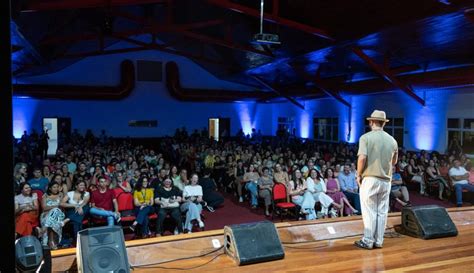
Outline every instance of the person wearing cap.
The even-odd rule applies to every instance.
[[[387,121],[385,111],[375,110],[368,119],[371,131],[361,136],[359,140],[359,145],[357,167],[357,181],[360,186],[360,196],[362,215],[364,227],[364,234],[362,239],[355,242],[355,246],[365,249],[381,248],[383,244],[385,228],[389,209],[389,200],[391,188],[392,168],[397,162],[398,154],[398,146],[396,140],[382,129]]]

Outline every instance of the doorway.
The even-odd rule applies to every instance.
[[[230,136],[230,118],[209,118],[209,124],[208,128],[209,132],[209,138],[214,139],[212,140],[218,141],[224,138],[226,138]]]

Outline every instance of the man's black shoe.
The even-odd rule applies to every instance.
[[[355,241],[354,244],[356,246],[363,249],[372,250],[373,248],[373,247],[367,244],[363,241],[361,240],[357,240],[359,241]]]

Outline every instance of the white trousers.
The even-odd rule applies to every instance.
[[[372,247],[374,243],[379,246],[383,246],[385,228],[387,220],[389,205],[389,199],[391,187],[391,182],[374,177],[365,177],[360,188],[360,196],[362,215],[364,226],[364,235],[362,239],[365,243]]]

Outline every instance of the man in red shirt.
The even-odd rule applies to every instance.
[[[115,221],[120,222],[120,214],[118,210],[118,205],[114,191],[108,188],[108,181],[103,176],[99,177],[98,190],[92,192],[91,195],[91,202],[90,200],[91,207],[89,212],[92,216],[105,217],[107,218],[108,226],[113,226]]]

